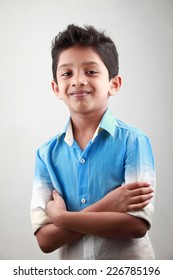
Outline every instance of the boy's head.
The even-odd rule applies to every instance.
[[[102,32],[98,32],[95,28],[91,26],[87,26],[84,28],[73,25],[69,25],[65,31],[59,33],[55,38],[52,43],[52,69],[54,81],[57,83],[57,79],[56,74],[59,57],[62,51],[75,46],[86,47],[91,47],[99,56],[105,65],[108,70],[110,81],[114,77],[118,75],[119,69],[118,53],[115,45],[113,41]]]

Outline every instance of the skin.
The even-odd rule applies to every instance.
[[[103,199],[98,203],[97,203],[91,207],[80,212],[68,212],[64,201],[57,191],[53,191],[53,200],[48,203],[47,208],[49,215],[53,222],[56,226],[68,230],[70,230],[85,234],[96,235],[109,238],[118,237],[141,237],[145,233],[145,229],[139,221],[135,218],[127,214],[124,214],[123,210],[134,209],[132,205],[126,205],[125,195],[121,203],[116,198],[117,204],[113,200],[113,205],[108,205],[112,199],[110,195],[105,199]],[[131,190],[129,189],[136,186],[132,184],[129,184],[123,189],[129,191]],[[138,201],[138,198],[131,197],[131,202],[133,199]],[[132,224],[136,226],[135,230],[131,226]],[[114,189],[113,193],[119,194]],[[121,191],[119,193],[123,191],[121,187]],[[112,211],[108,211],[109,208]],[[143,186],[142,184],[138,186]],[[95,211],[93,210],[95,206]],[[132,191],[133,194],[133,188]],[[136,231],[139,230],[139,232]]]
[[[79,212],[71,212],[67,211],[65,203],[62,197],[55,190],[53,193],[53,200],[49,201],[47,205],[47,212],[53,224],[45,225],[36,232],[36,237],[39,245],[43,252],[48,253],[53,251],[82,237],[86,234],[96,235],[108,238],[122,237],[129,238],[136,238],[144,236],[148,228],[148,224],[143,220],[127,214],[128,211],[133,211],[140,210],[148,204],[153,195],[153,191],[149,183],[145,182],[136,182],[131,184],[127,184],[115,189],[105,196],[103,199]],[[80,147],[84,150],[88,142],[93,136],[107,108],[109,96],[114,96],[121,86],[121,77],[117,76],[109,80],[108,70],[96,52],[91,48],[72,47],[63,51],[60,55],[57,67],[57,83],[52,81],[52,88],[59,100],[63,100],[68,107],[70,112],[74,137]]]

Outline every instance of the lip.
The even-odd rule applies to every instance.
[[[84,97],[89,95],[91,93],[87,91],[75,91],[73,92],[68,95],[75,97]]]

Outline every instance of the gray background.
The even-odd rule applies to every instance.
[[[173,134],[172,115],[172,97],[173,89],[172,80],[173,60],[172,56],[173,50],[173,1],[167,0],[82,0],[14,0],[0,0],[0,154],[0,259],[56,259],[56,252],[48,255],[43,254],[39,249],[32,233],[30,222],[30,203],[34,168],[35,154],[37,147],[55,135],[67,120],[68,111],[64,104],[56,98],[51,89],[51,62],[50,51],[51,41],[58,32],[66,28],[67,24],[75,23],[80,25],[89,24],[93,25],[97,28],[106,30],[116,43],[120,57],[120,73],[123,79],[123,87],[115,97],[110,98],[110,106],[115,116],[124,121],[139,127],[147,133],[151,140],[155,156],[157,171],[157,190],[155,204],[155,212],[150,236],[155,250],[157,259],[173,259],[173,244],[172,201],[173,197],[172,178]]]

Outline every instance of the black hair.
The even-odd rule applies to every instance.
[[[56,74],[59,57],[60,53],[64,50],[74,46],[85,47],[92,47],[96,52],[99,56],[107,68],[109,75],[109,79],[111,79],[118,74],[119,70],[119,66],[118,53],[115,45],[113,41],[109,37],[105,35],[105,32],[100,32],[96,30],[93,26],[86,26],[83,28],[72,24],[68,26],[67,25],[67,29],[57,35],[52,42],[52,52],[51,50],[52,58],[52,65],[53,79],[57,82]]]

